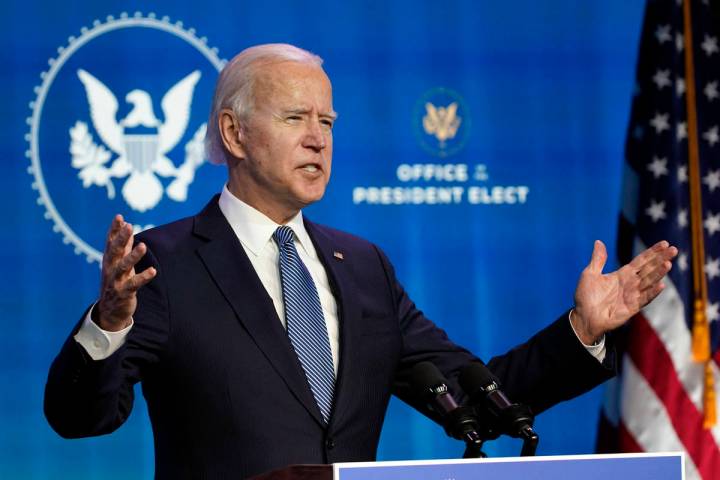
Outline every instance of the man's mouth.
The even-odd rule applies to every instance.
[[[319,166],[316,164],[308,164],[303,166],[302,165],[301,169],[306,171],[310,173],[314,173],[320,170]]]

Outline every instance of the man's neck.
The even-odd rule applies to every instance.
[[[285,225],[297,215],[300,210],[298,209],[291,210],[274,205],[270,205],[266,202],[256,201],[252,196],[246,195],[244,189],[238,187],[233,185],[232,182],[228,182],[227,187],[230,193],[235,197],[264,215],[279,225]]]

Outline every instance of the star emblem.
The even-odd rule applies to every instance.
[[[663,114],[657,113],[650,122],[651,126],[653,126],[658,134],[665,130],[669,130],[669,114]]]
[[[677,170],[677,179],[679,183],[686,183],[688,180],[688,176],[687,165],[680,165]]]
[[[711,236],[716,232],[720,231],[720,213],[708,215],[703,224],[707,230],[709,235]]]
[[[705,95],[708,99],[708,101],[712,101],[720,96],[720,94],[718,91],[718,81],[708,82],[703,91]]]
[[[658,70],[653,77],[653,82],[656,84],[658,89],[661,90],[665,87],[671,85],[670,75],[670,71],[666,69],[667,70]]]
[[[686,228],[688,225],[688,215],[687,209],[683,209],[678,212],[677,218],[678,224],[680,228]]]
[[[687,126],[686,122],[681,122],[677,124],[676,129],[676,140],[679,141],[683,140],[683,139],[687,138]]]
[[[713,53],[717,53],[719,51],[718,46],[718,41],[716,37],[711,37],[706,34],[703,42],[701,45],[701,47],[705,52],[707,56],[711,56]]]
[[[653,173],[654,178],[658,178],[668,173],[667,166],[667,158],[662,158],[654,157],[652,162],[648,165],[647,169]]]
[[[678,97],[682,96],[685,92],[686,88],[685,81],[683,78],[678,78],[677,77],[675,86],[676,94]]]
[[[720,275],[720,258],[713,259],[709,258],[704,267],[705,272],[709,280],[712,280]]]
[[[713,126],[702,134],[703,138],[709,143],[711,147],[715,145],[720,139],[720,134],[718,126]]]
[[[655,37],[660,44],[664,44],[664,43],[672,40],[671,29],[670,25],[662,25],[657,28],[655,33]]]
[[[720,302],[713,303],[709,303],[706,307],[706,315],[708,322],[717,321],[720,316]]]
[[[675,45],[677,52],[679,52],[683,51],[684,45],[684,38],[682,34],[678,33],[677,33],[675,37]]]
[[[688,257],[687,253],[681,251],[678,256],[677,260],[678,268],[682,271],[687,271],[688,267]]]
[[[707,185],[711,193],[714,192],[715,189],[720,187],[720,169],[711,171],[703,178],[703,183]]]
[[[665,207],[665,202],[658,202],[652,201],[650,207],[647,208],[645,212],[652,218],[653,222],[657,222],[658,220],[666,218]],[[720,225],[718,227],[720,230]]]

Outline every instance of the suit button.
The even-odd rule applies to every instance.
[[[328,438],[326,441],[326,448],[329,450],[333,449],[335,446],[335,442],[332,438]]]

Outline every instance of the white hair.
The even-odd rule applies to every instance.
[[[247,48],[234,57],[223,69],[218,79],[214,94],[205,137],[205,148],[207,157],[210,162],[216,164],[226,164],[226,153],[219,130],[219,121],[218,117],[221,110],[231,108],[238,118],[244,118],[251,113],[254,106],[254,91],[257,74],[261,66],[288,61],[320,66],[323,62],[322,58],[312,53],[289,44],[265,44]]]

